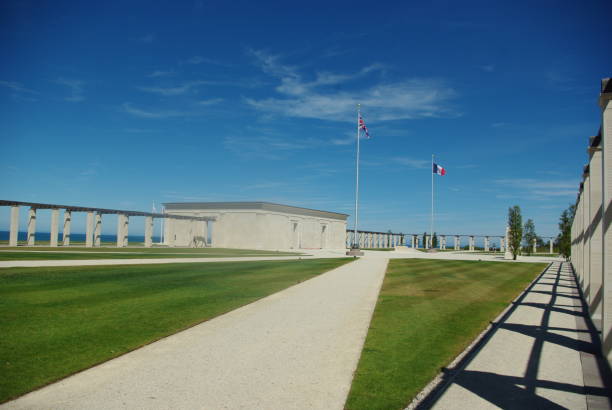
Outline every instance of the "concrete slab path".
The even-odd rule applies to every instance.
[[[582,302],[569,264],[556,262],[551,265],[496,321],[481,343],[477,343],[468,354],[449,367],[436,387],[428,386],[432,390],[416,408],[453,409],[491,409],[495,408],[512,409],[608,409],[610,405],[608,393],[602,382],[601,361],[598,368],[596,353],[599,348],[585,319]]]
[[[362,258],[317,277],[202,324],[80,373],[0,406],[4,409],[290,409],[342,409],[347,396],[388,262],[387,258]]]

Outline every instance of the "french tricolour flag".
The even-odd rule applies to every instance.
[[[441,166],[435,163],[433,163],[433,173],[438,175],[442,176],[446,174],[446,169]]]

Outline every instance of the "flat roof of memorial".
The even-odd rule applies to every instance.
[[[348,214],[333,212],[312,209],[261,201],[254,202],[172,202],[163,204],[167,211],[172,210],[265,210],[277,212],[311,216],[345,220],[348,218]]]

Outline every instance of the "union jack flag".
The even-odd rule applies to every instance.
[[[366,139],[370,139],[370,136],[368,130],[362,117],[359,114],[359,129],[364,131]]]

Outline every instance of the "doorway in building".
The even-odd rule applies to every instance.
[[[300,247],[299,234],[299,227],[298,222],[294,221],[291,222],[292,228],[292,242],[291,240],[292,245],[291,248],[294,249],[299,249]]]
[[[327,225],[323,225],[325,224],[321,225],[321,248],[323,249],[327,247]]]

